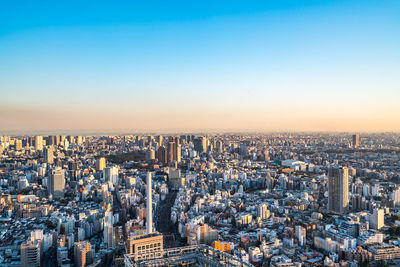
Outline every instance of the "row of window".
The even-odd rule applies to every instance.
[[[154,243],[145,245],[141,246],[138,246],[138,251],[151,249],[155,249],[159,250],[161,246],[161,243]]]

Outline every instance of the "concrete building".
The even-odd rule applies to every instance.
[[[295,235],[298,241],[300,246],[304,246],[306,242],[306,229],[303,227],[299,225],[296,225],[295,228]]]
[[[35,136],[35,150],[39,151],[43,150],[43,136]]]
[[[358,148],[360,144],[360,138],[358,133],[357,133],[353,135],[352,138],[352,144],[353,148]]]
[[[347,211],[349,202],[348,195],[348,171],[347,167],[331,167],[328,174],[329,178],[328,185],[328,209],[340,213],[344,213]]]
[[[384,226],[384,210],[382,209],[374,209],[372,215],[370,215],[370,223],[371,227],[378,230]]]
[[[103,170],[106,166],[106,159],[103,157],[101,157],[97,159],[96,162],[96,170],[99,171],[103,171]]]
[[[134,235],[129,237],[126,243],[127,244],[126,251],[129,254],[143,253],[157,251],[162,251],[163,249],[163,235],[160,234],[156,232],[150,233],[152,234]]]
[[[56,168],[53,172],[49,177],[48,184],[48,189],[49,195],[51,194],[55,198],[62,198],[64,197],[65,179],[65,171],[60,168]]]
[[[147,234],[151,234],[153,231],[152,226],[153,228],[152,207],[152,175],[149,171],[147,174],[146,180],[147,178],[147,191],[146,189],[147,197],[146,216],[146,228]]]
[[[40,247],[41,249],[41,243],[37,240],[33,241],[27,241],[22,243],[20,247],[21,253],[21,267],[40,267],[40,256],[41,252]]]
[[[92,263],[92,256],[91,243],[87,241],[82,241],[80,242],[75,242],[74,249],[74,263],[76,267],[83,267],[88,265]]]

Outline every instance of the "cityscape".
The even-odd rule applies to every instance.
[[[121,1],[22,1],[0,1],[0,267],[223,267],[379,267],[400,266],[400,0],[353,0],[183,1],[179,0]]]
[[[383,260],[396,265],[400,264],[400,134],[306,134],[283,133],[279,134],[206,134],[165,136],[157,135],[71,136],[0,136],[1,232],[1,252],[0,259],[2,266],[197,266],[335,266],[366,266],[371,263],[381,264]]]

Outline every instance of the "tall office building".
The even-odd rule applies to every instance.
[[[257,215],[261,220],[265,220],[269,218],[270,214],[270,212],[268,208],[268,205],[265,203],[257,207]]]
[[[295,228],[295,235],[298,241],[300,246],[304,246],[306,242],[306,229],[303,227],[299,225],[296,225]]]
[[[62,198],[64,197],[65,179],[65,175],[64,171],[60,168],[56,168],[49,177],[48,184],[48,189],[49,195],[52,194],[54,199],[55,198]]]
[[[147,234],[151,234],[153,232],[152,227],[153,227],[152,216],[152,175],[149,171],[147,174],[147,197],[146,216],[146,228]]]
[[[179,137],[174,137],[170,136],[168,139],[167,154],[167,162],[170,163],[174,161],[176,161],[178,164],[181,160],[181,147]]]
[[[348,197],[348,167],[331,167],[328,174],[329,178],[328,185],[328,209],[336,212],[343,213],[347,211],[349,202]]]
[[[15,150],[18,150],[16,151],[22,150],[22,140],[18,140],[20,139],[16,140],[15,141]]]
[[[170,139],[168,143],[167,156],[167,162],[170,163],[174,161],[174,142],[171,140],[171,136]]]
[[[207,138],[203,136],[194,139],[194,149],[200,153],[206,153],[207,151]]]
[[[174,160],[179,163],[180,161],[181,163],[181,147],[179,137],[174,137]]]
[[[400,187],[397,188],[393,191],[391,195],[391,199],[393,200],[395,205],[399,203],[400,203]]]
[[[20,247],[21,255],[21,267],[40,267],[40,256],[41,252],[40,250],[41,246],[41,242],[37,240],[33,241],[26,241],[22,243]]]
[[[114,223],[114,218],[112,212],[108,211],[105,214],[104,219],[103,240],[106,245],[107,243],[107,247],[110,248],[114,247],[115,245],[115,238],[113,225]]]
[[[221,153],[223,152],[223,145],[222,141],[218,140],[216,142],[215,148],[216,152]]]
[[[105,182],[111,182],[115,185],[118,184],[119,178],[119,168],[115,166],[111,167],[107,167],[103,169],[103,178]]]
[[[49,164],[53,164],[54,162],[54,153],[53,148],[54,147],[50,146],[44,149],[43,157],[45,162]]]
[[[146,151],[146,160],[151,161],[151,160],[155,160],[155,151],[154,149],[150,149]]]
[[[83,143],[83,139],[82,136],[77,136],[76,139],[76,144],[81,145]]]
[[[103,170],[106,166],[106,159],[103,157],[101,157],[97,159],[96,162],[96,170],[99,171],[103,171]]]
[[[167,152],[167,151],[164,146],[160,146],[157,151],[157,158],[160,163],[165,164],[167,163],[167,157],[168,159]]]
[[[74,263],[76,267],[84,267],[92,263],[92,258],[91,243],[87,241],[83,241],[79,242],[75,242],[74,247]]]
[[[157,136],[156,137],[156,141],[158,144],[158,146],[162,146],[163,144],[163,136],[161,135]]]
[[[358,132],[356,135],[355,133],[352,137],[352,145],[354,148],[358,148],[360,143],[360,138]]]
[[[48,145],[52,145],[50,146],[56,145],[55,142],[55,136],[48,136]]]
[[[374,208],[373,213],[370,217],[370,221],[371,227],[378,230],[384,226],[384,210],[382,209],[375,209]]]
[[[43,150],[43,137],[41,136],[35,136],[35,150],[39,151]]]

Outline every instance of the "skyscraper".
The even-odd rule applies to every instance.
[[[65,179],[64,174],[64,170],[60,169],[61,168],[56,168],[49,177],[48,186],[49,195],[50,194],[52,194],[54,198],[62,198],[64,197]]]
[[[104,219],[103,240],[106,245],[107,243],[107,247],[110,248],[114,247],[115,245],[115,238],[113,225],[114,223],[114,219],[113,215],[111,211],[106,211],[104,218]]]
[[[203,136],[202,136],[195,139],[194,140],[194,149],[200,153],[207,152],[207,138]]]
[[[171,137],[170,138],[170,139],[168,143],[167,158],[168,163],[170,163],[174,161],[174,143]]]
[[[44,148],[44,152],[43,157],[45,162],[49,164],[53,164],[54,162],[54,154],[53,147],[51,146]]]
[[[268,210],[268,205],[265,203],[260,205],[257,208],[257,216],[262,220],[268,219],[270,215],[269,208]]]
[[[147,174],[147,197],[146,216],[146,228],[147,234],[151,234],[153,232],[152,227],[153,226],[152,219],[152,175],[149,171]]]
[[[35,136],[35,150],[39,151],[43,150],[43,137],[41,136]]]
[[[348,167],[331,167],[328,174],[329,178],[328,185],[328,209],[336,212],[343,213],[347,211],[349,201],[348,198]]]
[[[74,262],[76,267],[83,267],[88,265],[92,263],[92,258],[91,243],[87,241],[82,241],[80,242],[75,242],[74,247]]]
[[[299,225],[296,225],[295,228],[295,234],[300,246],[301,246],[305,245],[306,241],[306,229],[303,227]]]
[[[352,138],[352,145],[354,148],[358,148],[359,147],[360,139],[359,134],[357,133],[353,135]]]
[[[179,137],[174,137],[170,136],[168,139],[167,156],[167,162],[170,163],[174,161],[176,161],[178,164],[181,160],[181,146],[180,144]]]
[[[103,169],[103,178],[105,182],[111,182],[115,185],[118,184],[119,174],[119,168],[115,166],[111,167],[107,167]]]
[[[167,157],[168,159],[167,152],[164,146],[160,146],[157,151],[157,158],[160,163],[165,164],[167,163]]]
[[[99,171],[103,171],[103,170],[106,166],[106,161],[104,157],[101,157],[97,159],[96,162],[96,170]]]
[[[19,140],[19,139],[15,141],[15,148],[17,151],[22,150],[22,140]]]

